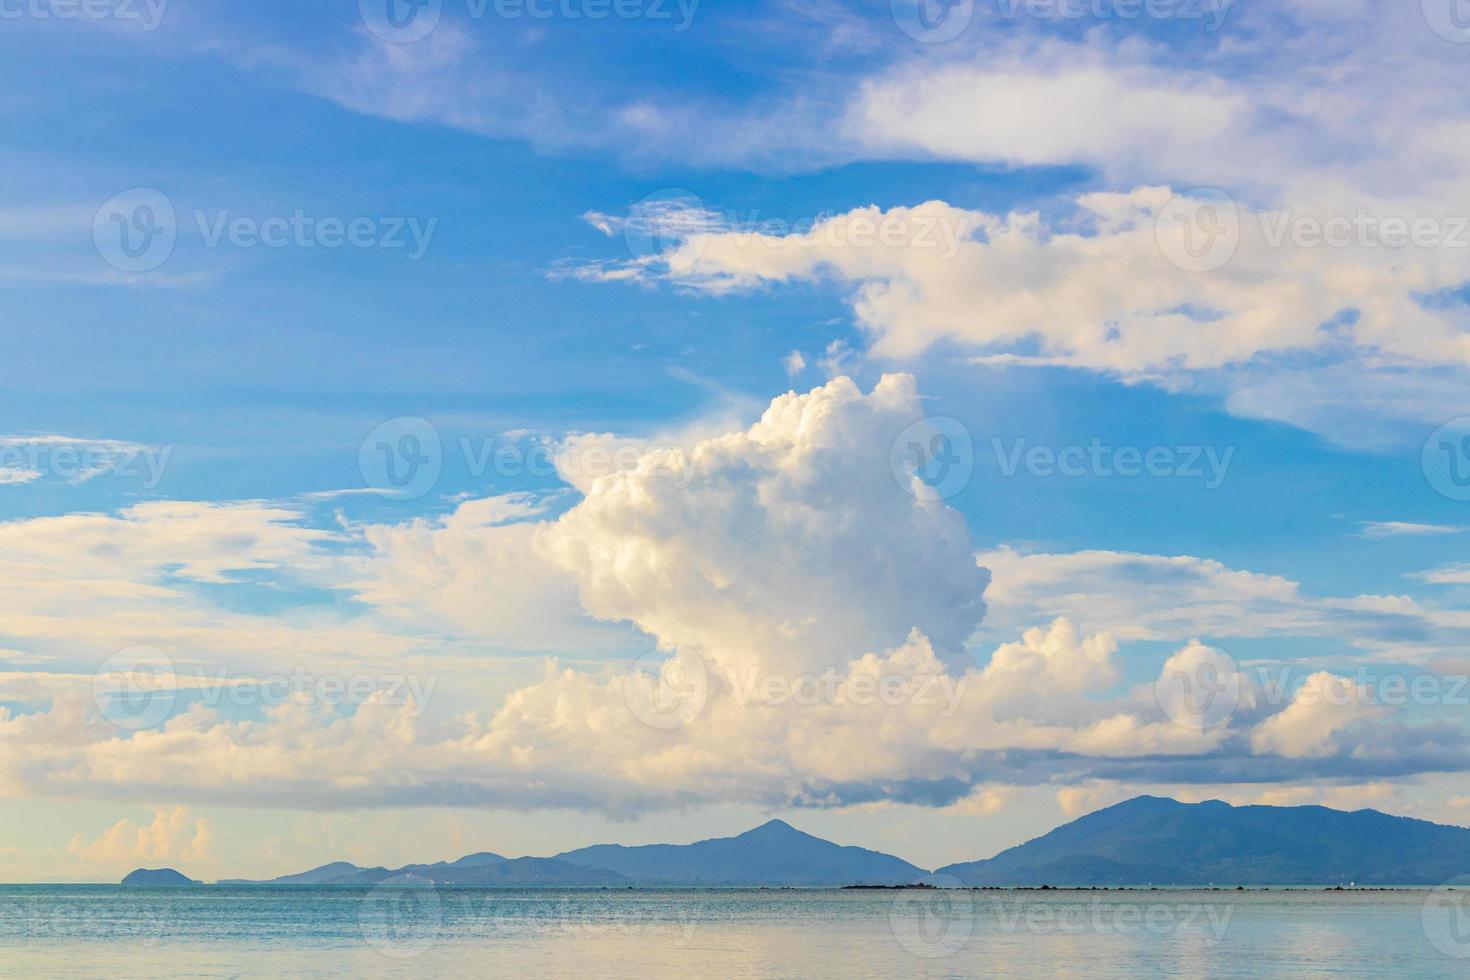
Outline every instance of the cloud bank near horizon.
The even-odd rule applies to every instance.
[[[0,623],[27,668],[0,675],[0,781],[3,794],[334,809],[413,804],[579,807],[618,816],[712,803],[829,807],[891,802],[948,807],[989,784],[1361,782],[1462,769],[1468,760],[1462,728],[1442,718],[1385,711],[1362,682],[1313,669],[1278,688],[1196,636],[1252,636],[1278,631],[1357,642],[1359,658],[1391,664],[1443,659],[1466,615],[1388,597],[1310,598],[1295,583],[1199,559],[1095,552],[1061,556],[974,548],[964,519],[891,462],[895,439],[925,413],[913,378],[895,374],[865,393],[847,378],[776,398],[753,425],[641,453],[631,467],[588,481],[577,504],[553,519],[525,496],[464,501],[443,519],[314,530],[286,505],[165,503],[0,525],[6,555],[0,591],[13,597]],[[98,710],[90,667],[133,643],[165,651],[158,689],[178,692],[177,711],[125,732]],[[196,697],[219,667],[234,689],[267,672],[305,667],[313,675],[412,673],[439,680],[325,703],[317,686],[244,711]],[[623,658],[522,666],[491,700],[483,683],[497,661],[482,652],[563,643],[612,655],[632,635],[653,648],[632,671]],[[214,597],[274,580],[353,597],[348,604],[306,605],[276,615],[229,613]],[[1183,676],[1226,685],[1231,711],[1204,718],[1170,684]],[[1156,667],[1125,672],[1119,645],[1142,639],[1176,644]],[[1019,639],[976,651],[967,642],[987,613]]]

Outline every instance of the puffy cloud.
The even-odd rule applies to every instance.
[[[1090,163],[1125,179],[1139,174],[1217,176],[1204,170],[1219,160],[1218,149],[1245,135],[1253,108],[1246,95],[1222,80],[1205,75],[1144,65],[1114,66],[1084,48],[1052,44],[1018,57],[986,60],[983,64],[914,64],[865,82],[849,110],[845,128],[855,139],[880,152],[1027,166]]]
[[[716,291],[830,277],[852,288],[852,309],[880,357],[910,358],[945,340],[994,358],[1086,368],[1133,378],[1158,378],[1239,366],[1265,355],[1305,351],[1339,355],[1343,349],[1411,364],[1470,365],[1470,347],[1455,309],[1429,309],[1422,297],[1456,287],[1470,277],[1470,249],[1432,246],[1394,248],[1349,240],[1343,248],[1314,244],[1291,231],[1302,212],[1241,210],[1234,256],[1205,275],[1188,267],[1184,231],[1171,218],[1176,208],[1185,219],[1211,204],[1207,197],[1178,199],[1168,187],[1141,187],[1125,193],[1091,193],[1076,198],[1075,211],[1059,224],[1034,213],[990,214],[932,201],[910,208],[862,208],[820,221],[808,230],[776,235],[727,227],[676,238],[657,266],[638,259],[644,268],[684,285]],[[1327,327],[1351,312],[1351,326]]]
[[[590,652],[637,640],[627,631],[590,619],[579,603],[574,578],[545,560],[536,544],[545,508],[524,494],[466,501],[442,519],[419,518],[399,525],[366,525],[360,533],[369,549],[356,568],[356,598],[375,607],[389,620],[421,628],[447,628],[501,648]]]
[[[1095,550],[1055,554],[1025,552],[1006,546],[980,552],[977,559],[993,572],[993,584],[986,594],[991,611],[986,626],[988,636],[1059,616],[1072,617],[1086,630],[1109,631],[1126,640],[1173,640],[1182,636],[1250,637],[1273,636],[1329,636],[1373,655],[1420,661],[1459,650],[1457,636],[1470,622],[1464,611],[1429,607],[1407,596],[1315,596],[1305,593],[1298,582],[1282,577],[1232,568],[1216,560],[1186,555],[1170,556]]]
[[[1347,729],[1386,716],[1387,709],[1373,703],[1372,694],[1353,680],[1323,671],[1311,674],[1296,691],[1290,704],[1280,712],[1261,722],[1251,733],[1251,747],[1258,753],[1273,753],[1290,758],[1321,758],[1340,751],[1338,736]]]
[[[207,863],[212,860],[212,829],[209,819],[195,819],[184,806],[153,807],[153,818],[150,823],[141,825],[130,819],[121,820],[93,840],[88,842],[79,834],[73,838],[68,849],[73,856],[84,862],[112,866],[122,866],[144,863],[194,862]]]
[[[975,564],[964,519],[942,503],[924,499],[891,473],[890,454],[900,432],[923,415],[912,377],[887,375],[866,396],[846,377],[804,394],[777,397],[755,425],[693,446],[645,453],[634,468],[598,480],[585,499],[545,530],[546,553],[577,580],[584,606],[598,618],[631,621],[667,650],[686,645],[724,664],[757,663],[779,669],[818,668],[844,663],[857,652],[892,647],[916,627],[948,655],[956,655],[984,612],[985,570]]]
[[[1197,559],[1099,552],[1032,556],[1001,548],[976,558],[963,519],[890,466],[895,437],[923,412],[912,378],[891,375],[865,394],[847,378],[775,399],[755,424],[637,447],[624,460],[584,480],[579,502],[555,517],[546,500],[512,495],[462,502],[444,517],[317,531],[294,509],[261,504],[168,504],[0,526],[11,545],[0,590],[49,581],[48,604],[72,588],[88,604],[67,617],[59,604],[2,621],[23,657],[35,649],[128,636],[208,662],[249,656],[253,666],[287,663],[321,669],[376,662],[430,673],[432,705],[377,690],[344,708],[296,696],[244,716],[199,699],[182,661],[159,681],[181,687],[177,712],[160,726],[124,732],[97,715],[86,668],[0,673],[5,693],[31,710],[0,709],[0,793],[329,808],[429,804],[585,807],[617,815],[704,803],[831,806],[890,801],[946,806],[998,785],[1223,781],[1274,783],[1311,776],[1368,779],[1456,766],[1464,757],[1463,735],[1440,725],[1411,728],[1366,714],[1345,725],[1292,702],[1274,723],[1245,682],[1236,710],[1217,726],[1182,725],[1157,684],[1120,690],[1119,640],[1262,630],[1297,634],[1368,623],[1386,644],[1395,623],[1447,626],[1396,597],[1312,600],[1294,583]],[[463,654],[489,648],[607,650],[642,636],[655,642],[657,677],[621,664],[553,663],[492,701],[477,695],[496,660]],[[322,587],[358,598],[341,611],[248,616],[211,605],[205,592],[261,581]],[[1165,677],[1227,659],[1222,652],[1191,642],[1167,658]],[[985,612],[992,594],[1001,641],[978,663],[965,646]],[[108,839],[140,838],[127,826]]]

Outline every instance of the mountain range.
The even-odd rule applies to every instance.
[[[317,885],[368,886],[404,876],[423,883],[483,886],[825,886],[929,884],[979,886],[1315,885],[1432,885],[1470,872],[1470,830],[1367,810],[1347,812],[1321,807],[1232,806],[1218,800],[1190,804],[1145,795],[1092,813],[990,858],[945,866],[932,873],[890,854],[828,842],[775,819],[740,835],[680,845],[594,845],[546,857],[508,858],[488,851],[430,864],[366,868],[340,861],[270,880],[228,879],[219,885]],[[191,880],[171,869],[139,870],[124,878],[124,884],[189,884]]]
[[[1165,798],[1142,796],[1090,814],[986,860],[944,866],[935,873],[974,886],[1274,885],[1435,885],[1470,871],[1470,830],[1367,810],[1346,812],[1319,806],[1233,806],[1217,800],[1188,804]]]

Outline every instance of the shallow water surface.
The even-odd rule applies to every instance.
[[[0,973],[29,976],[455,976],[650,977],[1054,976],[1187,977],[1338,976],[1448,977],[1470,975],[1470,891],[1172,890],[1088,891],[593,890],[444,888],[387,885],[374,888],[242,888],[126,889],[115,886],[0,886]]]

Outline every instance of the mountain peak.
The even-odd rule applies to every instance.
[[[740,835],[740,838],[786,836],[793,836],[806,837],[810,836],[798,830],[781,819],[772,819]]]

